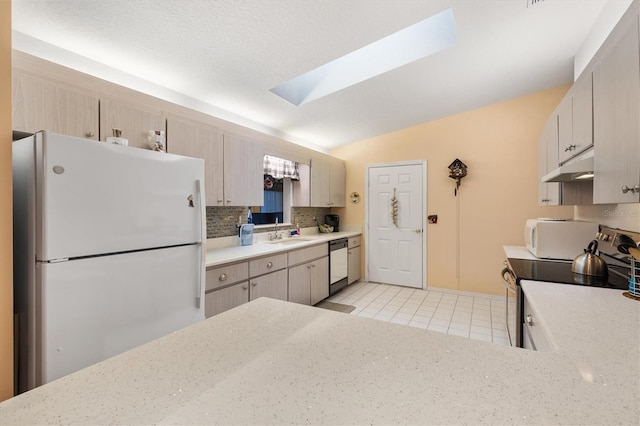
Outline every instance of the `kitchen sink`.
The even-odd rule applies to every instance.
[[[273,244],[284,244],[286,245],[295,244],[303,242],[311,241],[313,241],[309,239],[297,238],[290,238],[288,239],[284,239],[271,241],[268,243]]]

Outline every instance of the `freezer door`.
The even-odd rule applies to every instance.
[[[204,167],[203,160],[160,152],[41,132],[35,136],[37,196],[37,260],[48,260],[126,251],[204,241],[204,189],[203,185]]]
[[[203,297],[204,289],[199,286],[198,280],[201,266],[198,245],[179,247],[92,258],[49,264],[39,264],[41,280],[39,286],[40,302],[40,336],[35,336],[41,343],[41,358],[37,366],[37,384],[43,384],[204,319],[204,311],[197,301],[198,296]]]

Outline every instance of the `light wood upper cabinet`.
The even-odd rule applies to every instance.
[[[223,134],[219,129],[181,117],[169,115],[167,119],[167,151],[171,153],[204,159],[205,168],[205,198],[207,206],[222,206],[224,202],[224,196],[223,141]]]
[[[577,154],[593,145],[593,107],[592,74],[590,71],[582,74],[572,87],[572,105],[573,109],[572,132],[572,143],[576,148],[571,151]]]
[[[100,103],[100,140],[105,141],[107,137],[112,136],[112,129],[116,128],[122,130],[122,137],[128,138],[128,146],[146,149],[151,149],[150,138],[149,131],[165,131],[165,115],[161,110],[146,106],[141,106],[107,98],[101,98]]]
[[[224,134],[224,206],[264,206],[263,177],[263,162],[265,153],[263,145],[258,142],[228,134]]]
[[[617,31],[612,40],[606,40],[606,52],[593,71],[594,131],[594,203],[623,203],[640,201],[640,52],[638,16]],[[637,184],[638,191],[634,190]]]
[[[32,133],[42,130],[46,130],[61,134],[97,140],[99,124],[98,109],[98,98],[92,93],[70,88],[60,83],[55,83],[46,79],[36,77],[14,70],[12,78],[12,110],[13,114],[12,123],[14,130]]]
[[[325,159],[315,158],[311,160],[310,175],[310,207],[345,207],[345,179],[346,175],[345,171],[344,162],[340,160],[333,161]]]
[[[581,153],[593,145],[593,135],[592,128],[593,118],[592,81],[592,73],[584,74],[577,80],[563,99],[556,110],[558,118],[558,160],[561,165],[573,157]]]
[[[571,96],[565,96],[556,109],[557,118],[558,136],[557,147],[558,153],[556,163],[562,163],[575,154],[575,146],[573,143],[573,105]],[[548,169],[549,171],[559,166],[558,165],[548,164]],[[547,149],[551,149],[550,145]]]
[[[538,160],[539,170],[538,177],[539,193],[538,204],[545,206],[560,205],[560,183],[545,183],[541,182],[541,178],[554,169],[558,167],[558,117],[554,113],[547,121],[544,126],[538,144],[539,162]]]

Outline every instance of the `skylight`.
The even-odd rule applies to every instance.
[[[413,62],[453,46],[456,41],[455,27],[452,9],[448,9],[433,16],[370,44],[275,87],[270,91],[297,106],[302,105]]]

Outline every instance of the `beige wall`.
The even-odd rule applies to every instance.
[[[503,295],[502,283],[499,276],[505,258],[502,245],[523,245],[524,223],[527,218],[542,217],[573,217],[573,207],[537,207],[538,176],[537,141],[544,123],[568,89],[567,85],[482,108],[344,146],[334,150],[330,153],[345,160],[347,169],[347,194],[357,190],[362,196],[362,201],[337,210],[344,225],[364,225],[365,207],[367,200],[364,184],[367,164],[414,160],[427,160],[427,214],[438,214],[438,224],[427,225],[427,286]],[[458,195],[454,196],[455,181],[448,177],[450,163],[458,158],[468,165],[468,176],[463,179]],[[459,245],[456,237],[459,228]]]
[[[13,396],[13,314],[12,261],[12,188],[11,165],[11,39],[11,0],[0,0],[0,401]]]

